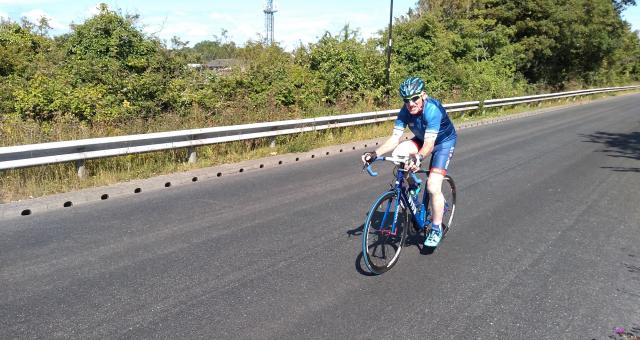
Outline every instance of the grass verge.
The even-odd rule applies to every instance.
[[[275,147],[271,145],[273,138],[259,139],[197,147],[198,161],[194,163],[187,163],[188,155],[186,149],[182,149],[91,160],[86,161],[85,165],[88,175],[85,179],[78,178],[74,163],[66,163],[11,170],[0,171],[0,203],[38,197],[58,193],[140,179],[171,173],[264,157],[276,154],[291,153],[308,151],[315,148],[386,136],[390,134],[393,121],[382,123],[275,137]],[[572,103],[588,102],[600,98],[638,92],[640,91],[626,91],[615,93],[600,94],[576,98],[567,98],[504,108],[496,108],[453,115],[454,124],[498,117],[539,109]],[[52,135],[61,137],[60,140],[79,138],[91,138],[91,132],[84,127],[65,123],[54,126],[46,127]],[[42,140],[41,133],[28,126],[22,129],[4,126],[0,129],[5,136],[11,136],[14,141],[23,141],[15,144],[36,143]],[[176,122],[176,129],[185,128],[184,122]],[[189,124],[201,123],[203,119],[196,119]]]

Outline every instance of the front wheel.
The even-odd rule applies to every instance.
[[[388,191],[381,195],[372,206],[366,218],[363,230],[362,248],[363,258],[366,265],[370,272],[377,274],[381,274],[392,268],[397,262],[405,242],[409,220],[409,213],[402,203],[401,205],[396,191]]]

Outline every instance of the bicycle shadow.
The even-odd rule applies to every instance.
[[[367,276],[376,276],[376,274],[372,273],[366,269],[366,265],[364,264],[363,255],[362,251],[360,251],[355,260],[355,267],[356,271],[362,275]],[[364,228],[364,224],[362,224],[355,228],[346,231],[348,238],[355,237],[359,237],[362,235]]]
[[[346,234],[347,232],[348,237],[357,236],[358,236],[362,235],[364,228],[364,224],[362,224],[356,228],[348,230],[347,230]]]
[[[416,246],[419,250],[420,254],[425,255],[430,255],[435,252],[436,248],[424,246],[423,241],[424,243],[425,236],[423,232],[415,230],[412,226],[409,226],[407,237],[404,244],[405,248]],[[378,276],[375,274],[367,270],[364,262],[362,249],[357,256],[354,263],[356,271],[365,276]],[[364,224],[352,229],[347,230],[346,233],[348,237],[361,237],[364,229]]]
[[[359,273],[364,276],[377,276],[377,274],[371,272],[366,269],[366,265],[364,264],[363,255],[362,251],[361,251],[356,258],[355,263],[355,267],[358,272]]]
[[[422,231],[419,231],[414,228],[413,231],[408,233],[407,238],[405,242],[405,246],[416,246],[418,249],[421,255],[430,255],[434,254],[437,248],[435,247],[428,247],[423,244],[426,238],[426,234]],[[445,235],[441,242],[444,241]]]

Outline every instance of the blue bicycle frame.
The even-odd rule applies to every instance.
[[[424,190],[422,202],[417,202],[413,195],[409,193],[409,187],[404,185],[405,175],[404,176],[405,170],[398,167],[396,173],[396,177],[393,190],[396,192],[396,199],[395,206],[397,207],[402,202],[405,206],[409,208],[413,221],[418,227],[421,230],[430,225],[431,221],[429,219],[428,212],[425,205],[427,201],[427,191]],[[395,209],[392,226],[390,234],[395,236],[397,234],[396,227],[399,209]],[[422,180],[412,172],[408,173],[419,188],[422,184]],[[382,226],[386,224],[384,222],[388,216],[391,205],[391,201],[387,206],[383,218]],[[372,170],[370,164],[366,168],[368,172],[371,176],[377,176],[377,173]],[[386,157],[377,157],[376,160],[384,160]],[[425,173],[427,172],[421,169],[420,173]]]
[[[393,182],[390,189],[379,195],[370,208],[363,225],[362,248],[362,258],[370,272],[376,274],[382,274],[395,265],[404,246],[412,223],[417,231],[425,236],[432,231],[432,216],[429,208],[430,198],[426,189],[423,193],[422,202],[413,190],[418,191],[423,181],[418,178],[417,173],[423,173],[429,178],[429,171],[421,169],[415,173],[404,169],[410,158],[402,156],[390,157],[377,157],[365,167],[371,176],[377,176],[370,165],[374,162],[380,160],[392,162],[396,165]],[[455,185],[449,176],[445,176],[448,194],[445,198],[445,204],[443,214],[443,237],[450,226],[455,208]],[[444,217],[451,207],[451,213],[445,222]],[[426,245],[421,250],[425,249]]]

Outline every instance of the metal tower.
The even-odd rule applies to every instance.
[[[274,13],[278,11],[273,4],[273,0],[267,0],[266,5],[264,10],[265,16],[265,32],[266,42],[268,45],[272,45],[274,41]]]

